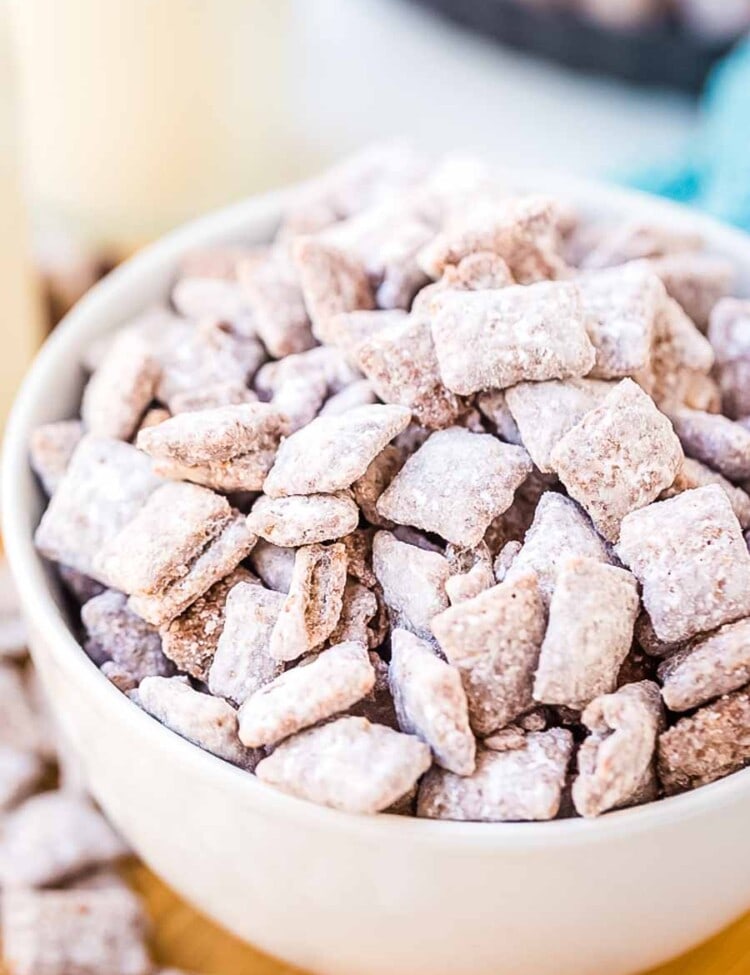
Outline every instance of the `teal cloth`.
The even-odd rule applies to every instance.
[[[702,96],[699,130],[686,149],[682,158],[665,165],[654,165],[628,178],[630,185],[700,208],[720,219],[750,231],[750,37],[740,43],[711,73]]]

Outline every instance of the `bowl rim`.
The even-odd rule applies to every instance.
[[[107,679],[85,653],[70,630],[48,584],[44,560],[35,549],[31,532],[33,492],[29,490],[28,437],[33,425],[36,405],[54,380],[57,364],[79,344],[83,333],[102,333],[114,325],[112,306],[117,297],[137,289],[141,277],[162,267],[165,275],[185,251],[196,247],[235,241],[251,234],[255,224],[276,222],[290,194],[288,188],[245,199],[183,225],[135,254],[91,289],[65,317],[38,352],[26,376],[7,422],[3,448],[1,479],[3,543],[24,610],[58,667],[80,686],[82,694],[98,695],[112,712],[114,723],[133,729],[131,737],[144,739],[198,781],[227,790],[245,790],[245,798],[265,814],[304,826],[356,835],[363,839],[385,841],[389,839],[429,844],[441,849],[516,851],[550,847],[583,846],[667,826],[676,820],[697,817],[750,796],[750,767],[690,792],[607,813],[594,819],[575,818],[539,822],[483,823],[427,820],[386,814],[367,816],[345,813],[285,794],[179,736],[135,705]],[[652,220],[700,233],[710,249],[731,257],[750,274],[750,237],[703,214],[641,192],[547,170],[496,170],[515,189],[557,193],[599,213],[626,213],[633,218],[648,214]]]

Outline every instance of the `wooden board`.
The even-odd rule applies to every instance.
[[[209,975],[302,975],[299,971],[276,961],[233,938],[189,907],[142,865],[136,864],[126,868],[128,879],[146,899],[154,922],[154,951],[158,961]],[[750,971],[750,914],[720,935],[686,956],[653,970],[647,975],[748,975]]]

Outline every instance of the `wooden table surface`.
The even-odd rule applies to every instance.
[[[299,971],[276,961],[231,937],[189,907],[142,865],[134,864],[126,867],[127,878],[146,899],[154,924],[153,946],[157,961],[208,975],[302,975]],[[666,965],[653,970],[647,975],[750,975],[750,914],[721,934],[694,951]]]

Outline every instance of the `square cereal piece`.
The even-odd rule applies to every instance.
[[[438,765],[459,775],[471,775],[475,768],[476,743],[469,724],[467,699],[458,670],[439,658],[430,644],[406,630],[397,629],[392,632],[392,653],[389,671],[389,682],[401,731],[415,735],[430,746]]]
[[[130,890],[111,888],[95,890],[15,890],[4,895],[2,930],[5,961],[14,975],[149,975],[154,970],[145,943],[147,924],[143,909],[136,896]]]
[[[120,441],[87,435],[80,441],[37,529],[34,542],[42,554],[100,582],[108,581],[96,567],[100,552],[136,514],[154,490],[164,482],[153,473],[152,460],[133,447]]]
[[[156,459],[156,472],[228,490],[260,490],[268,472],[272,467],[281,438],[289,429],[286,418],[268,403],[245,403],[179,414],[138,434],[137,446]]]
[[[91,868],[112,862],[128,854],[128,848],[109,824],[84,796],[64,791],[50,791],[41,793],[25,801],[5,818],[0,845],[0,880],[4,888],[47,886],[60,883]]]
[[[236,703],[241,703],[250,695],[279,676],[284,666],[270,654],[271,635],[285,600],[284,594],[266,588],[248,580],[233,585],[227,597],[224,612],[224,622],[208,672],[208,685],[210,692]]]
[[[39,755],[8,745],[0,744],[0,813],[5,813],[23,799],[36,790],[45,772],[45,766]]]
[[[672,499],[655,503],[627,516],[623,522],[617,554],[639,580],[643,589],[643,605],[650,618],[657,637],[664,643],[678,643],[728,622],[750,615],[750,556],[738,522],[722,489],[715,484],[685,492]]]
[[[253,315],[236,280],[223,279],[211,276],[192,274],[181,277],[175,284],[171,293],[171,303],[181,317],[198,322],[205,320],[215,320],[230,326],[240,334],[255,335],[256,329]]]
[[[39,478],[46,493],[50,496],[55,492],[67,469],[72,456],[84,435],[84,427],[82,421],[73,419],[48,423],[35,428],[32,432],[29,445],[30,465]]]
[[[294,660],[320,646],[330,635],[340,618],[347,573],[346,549],[340,542],[328,546],[318,545],[305,546],[297,550],[289,592],[282,606],[270,640],[270,652],[275,659],[281,661]]]
[[[372,649],[380,645],[389,631],[384,602],[376,593],[349,576],[345,586],[342,603],[342,609],[338,623],[328,638],[331,645],[353,641],[361,643]]]
[[[114,587],[129,594],[149,595],[160,591],[170,582],[185,575],[189,565],[222,530],[231,519],[231,509],[226,499],[204,488],[181,482],[164,484],[152,494],[137,514],[100,553],[96,563],[105,577],[111,579]]]
[[[735,486],[721,474],[696,459],[685,457],[682,467],[673,484],[662,493],[660,500],[671,498],[685,491],[713,484],[720,486],[726,495],[739,522],[743,529],[750,527],[750,495],[740,487]]]
[[[465,395],[495,388],[503,389],[523,381],[535,381],[585,376],[594,366],[596,354],[586,331],[586,317],[579,291],[574,284],[562,282],[542,282],[534,285],[509,287],[498,290],[472,292],[446,291],[435,297],[431,306],[430,320],[442,381],[450,391]]]
[[[521,444],[525,447],[536,467],[543,473],[552,473],[551,453],[556,444],[590,411],[601,404],[615,386],[611,383],[593,379],[550,380],[545,382],[521,383],[504,391],[505,400],[519,432]]]
[[[421,782],[418,796],[417,815],[424,818],[484,822],[537,821],[554,819],[559,810],[573,744],[570,732],[557,727],[548,731],[526,733],[520,746],[500,751],[478,749],[475,772],[469,776],[460,776],[435,766]]]
[[[378,500],[377,507],[379,514],[395,522],[410,525],[436,534],[462,547],[473,547],[481,541],[491,521],[510,507],[516,490],[531,471],[532,466],[528,456],[522,448],[503,443],[490,434],[474,434],[457,426],[432,434],[407,462]]]
[[[590,559],[575,557],[562,562],[549,608],[549,621],[540,656],[534,683],[534,699],[542,703],[582,709],[594,698],[614,691],[620,669],[632,646],[634,625],[640,606],[637,584],[633,575],[627,571]]]
[[[637,804],[657,798],[658,792],[655,770],[655,753],[658,734],[662,731],[665,723],[658,685],[650,680],[622,686],[618,691],[594,698],[583,713],[582,721],[590,733],[578,751],[578,774],[572,786],[572,798],[577,812],[584,817],[595,817],[609,810]]]
[[[239,733],[241,741],[250,748],[273,745],[286,738],[348,709],[372,691],[375,681],[375,673],[364,645],[355,641],[334,645],[282,674],[252,693],[244,702],[239,712]]]
[[[549,490],[541,496],[535,512],[533,522],[526,535],[522,547],[513,560],[507,575],[507,579],[532,572],[537,576],[542,597],[547,604],[554,591],[560,566],[567,558],[575,556],[594,559],[600,562],[610,564],[616,561],[609,548],[597,533],[585,512],[573,500]]]
[[[432,639],[431,622],[434,616],[448,608],[449,602],[446,590],[446,584],[451,572],[448,560],[441,554],[401,541],[389,532],[381,531],[374,536],[372,547],[372,561],[374,573],[383,591],[383,597],[388,610],[392,627],[403,627],[426,639]]]
[[[265,260],[250,259],[239,263],[237,271],[241,293],[252,313],[257,333],[270,355],[278,359],[288,355],[303,352],[313,347],[315,343],[300,284],[293,264],[282,251],[278,250],[269,254]]]
[[[153,675],[170,676],[175,669],[162,651],[162,642],[158,631],[143,620],[128,608],[126,595],[114,590],[107,590],[85,603],[81,610],[81,620],[86,631],[88,641],[86,649],[90,656],[94,656],[89,644],[94,645],[96,656],[111,660],[131,674],[136,683],[146,676]]]
[[[448,661],[460,671],[469,704],[469,719],[474,733],[482,737],[502,728],[533,706],[532,686],[547,622],[547,615],[535,577],[530,574],[495,586],[472,599],[451,607],[432,619],[432,630]]]
[[[375,338],[381,331],[406,324],[409,320],[409,313],[399,309],[385,310],[362,310],[339,314],[330,319],[327,325],[327,343],[338,348],[352,364],[357,364],[360,347]]]
[[[378,400],[370,382],[366,378],[354,382],[344,388],[327,399],[321,408],[319,415],[324,416],[333,416],[340,415],[354,408],[375,404]]]
[[[176,394],[171,399],[172,411],[155,409],[148,412],[145,417],[140,429],[147,429],[175,415],[191,412],[199,412],[225,406],[234,406],[258,401],[257,395],[244,384],[236,380],[213,383],[195,390],[191,390]],[[154,418],[154,422],[147,422],[150,416]]]
[[[294,433],[282,443],[273,466],[265,481],[264,492],[272,498],[299,494],[332,493],[345,489],[365,473],[370,463],[393,438],[407,427],[411,419],[411,412],[406,408],[394,405],[372,405],[353,409],[338,416],[319,417],[304,428]]]
[[[137,428],[140,420],[153,398],[160,375],[160,367],[151,345],[141,333],[124,330],[115,337],[104,358],[86,385],[81,406],[81,417],[88,431],[97,436],[129,441]]]
[[[363,264],[355,256],[317,238],[301,237],[292,243],[292,255],[296,268],[306,308],[312,324],[312,331],[315,338],[324,343],[328,341],[328,323],[335,315],[351,311],[372,309],[376,306],[373,289]]]
[[[177,665],[178,669],[200,681],[206,682],[224,628],[227,600],[232,589],[239,583],[252,583],[254,578],[246,569],[239,567],[216,583],[184,612],[162,628],[160,635],[164,654]]]
[[[665,703],[670,710],[680,712],[699,707],[712,699],[739,689],[750,682],[750,619],[744,619],[734,623],[727,624],[705,637],[694,640],[688,646],[678,650],[660,665],[658,673],[663,686],[662,695]]]
[[[649,267],[661,279],[669,296],[675,300],[701,331],[705,332],[713,309],[731,290],[736,276],[736,269],[733,263],[722,256],[700,252],[683,252],[670,254],[648,260]]]
[[[278,546],[294,548],[337,539],[349,534],[359,525],[359,510],[349,494],[343,492],[339,494],[318,494],[282,497],[277,499],[262,496],[255,502],[248,518],[248,526],[253,533]]]
[[[559,253],[558,218],[559,212],[556,201],[540,195],[526,195],[507,198],[489,206],[474,207],[457,219],[420,252],[417,260],[427,274],[434,279],[439,277],[448,266],[459,264],[462,259],[479,252],[491,252],[505,261],[514,277],[521,285],[562,276],[565,271],[565,264]]]
[[[377,510],[377,501],[403,466],[408,456],[407,450],[394,444],[389,444],[374,458],[363,475],[352,484],[351,489],[353,497],[363,516],[370,524],[385,528],[391,528],[393,523],[379,514]]]
[[[364,718],[347,716],[295,735],[279,745],[270,756],[261,761],[256,771],[259,779],[290,795],[347,812],[361,814],[372,814],[387,808],[412,789],[431,764],[430,748],[416,738],[370,722]]]
[[[670,419],[687,455],[705,463],[731,481],[740,481],[750,478],[750,429],[721,415],[683,408],[669,411]]]
[[[599,406],[591,411],[558,442],[551,452],[550,462],[571,496],[583,506],[602,535],[612,542],[617,540],[622,519],[629,513],[648,504],[673,483],[683,461],[682,449],[669,421],[656,407],[651,399],[630,379],[621,381]]]
[[[658,746],[658,771],[663,787],[668,795],[693,789],[722,778],[744,767],[750,760],[750,688],[745,687],[697,710],[694,714],[682,718],[660,736]]]
[[[261,757],[259,753],[245,748],[239,740],[237,712],[226,700],[193,690],[186,677],[147,677],[140,683],[135,700],[140,707],[165,726],[202,749],[237,766],[252,771]]]
[[[129,601],[130,608],[144,619],[159,628],[178,616],[216,583],[233,571],[254,546],[256,539],[248,530],[245,517],[238,512],[233,512],[228,523],[185,570],[185,574],[178,576],[161,590],[150,595],[132,595]]]
[[[426,322],[410,317],[404,323],[386,328],[360,345],[357,354],[357,363],[382,401],[408,407],[412,412],[416,421],[426,427],[440,429],[454,422],[463,408],[462,401],[442,384],[430,327]]]
[[[583,275],[576,279],[588,320],[587,327],[589,337],[596,350],[596,360],[590,376],[602,379],[620,378],[632,375],[649,365],[656,320],[665,299],[665,289],[659,278],[645,268],[627,266]]]

